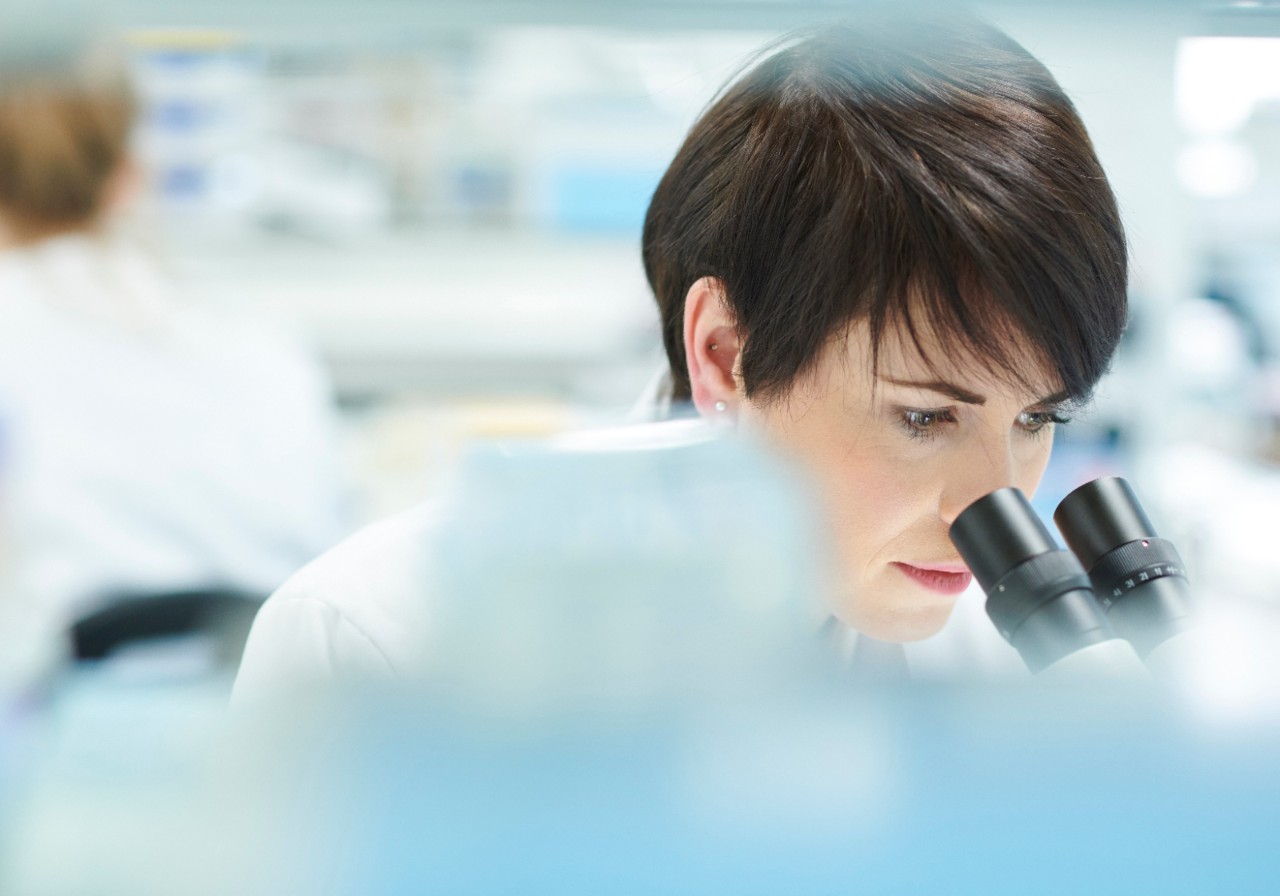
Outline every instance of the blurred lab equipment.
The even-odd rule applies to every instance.
[[[465,465],[430,562],[437,637],[430,662],[454,671],[471,670],[486,695],[597,693],[605,687],[681,689],[706,683],[708,678],[749,667],[765,681],[786,648],[810,651],[823,613],[824,542],[806,489],[796,473],[750,438],[722,432],[698,419],[568,435],[557,440],[478,447]]]
[[[1277,871],[1271,811],[1280,794],[1277,728],[1267,720],[1207,726],[1167,692],[1047,691],[1024,684],[940,687],[904,682],[861,690],[783,654],[761,676],[754,653],[730,647],[720,673],[679,689],[632,678],[625,666],[599,667],[588,687],[543,692],[542,700],[470,699],[481,682],[462,667],[463,681],[424,690],[334,692],[227,719],[208,692],[81,677],[59,695],[55,719],[30,747],[30,774],[0,802],[0,890],[22,896],[87,892],[203,896],[322,896],[440,892],[847,893],[851,885],[877,892],[1024,894],[1030,882],[1038,893],[1268,893]]]
[[[802,642],[810,649],[823,618],[823,545],[803,488],[788,467],[753,442],[696,419],[584,431],[552,439],[483,443],[474,447],[440,500],[371,527],[302,570],[266,603],[251,632],[233,694],[236,704],[370,683],[450,682],[476,699],[534,700],[618,682],[647,687],[655,681],[687,684],[691,669],[717,670],[745,652],[760,657],[755,669],[765,676],[770,653],[762,644]]]

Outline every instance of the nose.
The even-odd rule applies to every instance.
[[[997,489],[1011,486],[1026,487],[1011,445],[988,442],[954,459],[950,473],[944,484],[939,503],[939,515],[948,528],[963,511],[974,502]]]

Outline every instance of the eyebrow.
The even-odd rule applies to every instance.
[[[879,376],[882,380],[894,385],[931,391],[944,395],[962,403],[981,406],[986,404],[986,397],[973,393],[954,384],[940,380],[925,381],[905,380],[887,376]],[[1036,400],[1030,406],[1062,404],[1070,399],[1067,391],[1060,391]]]

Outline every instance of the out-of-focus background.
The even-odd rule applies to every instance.
[[[128,42],[142,113],[135,139],[146,173],[144,231],[157,238],[171,264],[211,302],[244,306],[288,324],[323,366],[339,410],[349,528],[415,503],[430,492],[460,444],[471,436],[531,433],[620,418],[662,363],[655,315],[637,253],[639,226],[655,181],[704,103],[768,40],[795,26],[840,14],[839,2],[584,3],[445,2],[308,5],[305,14],[233,4],[123,4],[114,19]],[[1095,409],[1066,431],[1039,504],[1047,510],[1094,465],[1130,474],[1205,579],[1248,591],[1269,577],[1239,569],[1262,561],[1258,537],[1279,507],[1275,469],[1280,460],[1280,200],[1280,11],[1271,3],[1188,3],[989,3],[978,7],[1048,64],[1080,108],[1120,200],[1132,248],[1132,327]]]
[[[64,233],[30,244],[0,232],[0,452],[0,692],[62,662],[61,648],[89,659],[113,651],[119,632],[186,630],[212,611],[234,620],[224,655],[150,654],[148,674],[172,680],[233,661],[253,607],[297,568],[364,524],[418,504],[438,491],[466,446],[477,438],[538,435],[622,420],[665,361],[639,254],[640,224],[654,185],[701,108],[766,42],[794,27],[836,16],[857,3],[816,0],[666,0],[662,2],[467,0],[121,0],[109,5],[52,1],[6,4],[0,69],[35,72],[89,34],[106,39],[138,101],[129,136],[130,177],[111,184],[110,250]],[[1184,556],[1202,598],[1227,597],[1241,610],[1233,625],[1275,625],[1280,604],[1280,555],[1273,546],[1280,487],[1280,2],[1031,2],[975,4],[1047,64],[1077,104],[1118,195],[1132,248],[1132,324],[1095,407],[1064,430],[1036,507],[1048,514],[1071,487],[1103,473],[1124,473]],[[116,766],[84,746],[115,726],[94,708],[73,725],[79,739],[60,781],[87,767],[108,777]],[[1204,691],[1228,704],[1275,697],[1246,687],[1248,655]],[[135,732],[186,713],[186,701],[132,717],[115,697],[111,719],[134,718]],[[25,728],[0,714],[0,802],[7,768]],[[55,855],[59,821],[36,810],[32,843]],[[118,303],[106,321],[77,304],[81,289]],[[208,685],[206,709],[225,695],[226,675]],[[135,483],[98,475],[140,466]],[[76,799],[55,789],[50,813]],[[177,615],[155,616],[157,598]],[[200,739],[199,723],[176,737]],[[78,684],[97,696],[101,679]]]
[[[145,182],[131,221],[204,303],[250,309],[287,326],[322,365],[341,416],[351,527],[418,501],[456,439],[472,432],[525,432],[614,417],[636,397],[661,361],[654,312],[637,256],[638,231],[651,189],[693,119],[715,91],[767,41],[792,27],[840,14],[843,2],[468,2],[279,4],[119,2],[107,8],[63,1],[29,5],[21,19],[54,28],[73,10],[124,42],[141,107],[133,142]],[[1046,62],[1079,106],[1120,199],[1132,245],[1134,325],[1092,424],[1132,447],[1200,442],[1264,464],[1276,460],[1276,271],[1277,12],[1270,3],[1185,3],[982,4],[978,7]]]

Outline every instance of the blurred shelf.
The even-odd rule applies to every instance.
[[[548,236],[518,232],[462,233],[452,231],[371,238],[329,246],[276,240],[268,236],[229,245],[176,245],[178,269],[212,299],[262,309],[294,326],[327,361],[342,397],[351,401],[407,391],[445,395],[505,394],[548,395],[604,401],[627,401],[644,381],[660,351],[656,308],[644,277],[637,240]]]
[[[873,0],[649,0],[645,3],[622,0],[279,0],[269,3],[253,0],[111,0],[91,6],[95,19],[126,27],[227,28],[290,39],[332,36],[351,41],[391,35],[403,40],[469,32],[493,27],[562,26],[654,30],[784,30],[872,4]],[[1046,3],[1041,0],[1007,0],[1001,3],[977,3],[978,7],[1062,8],[1082,11],[1127,8],[1160,14],[1232,7],[1225,3],[1188,0],[1077,0]],[[48,0],[42,4],[28,3],[26,12],[53,21],[90,9],[85,0]],[[939,7],[952,5],[938,0]]]

